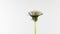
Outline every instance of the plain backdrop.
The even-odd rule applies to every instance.
[[[43,15],[38,17],[37,26],[37,34],[60,34],[60,0],[0,0],[0,34],[34,34],[33,31],[34,22],[32,20],[28,13],[29,12],[33,10],[38,10],[42,12],[43,14]]]

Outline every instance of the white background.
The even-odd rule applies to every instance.
[[[33,34],[33,21],[32,21],[30,16],[29,16],[28,12],[32,10],[39,10],[44,14],[38,18],[37,25],[37,34],[60,34],[60,0],[0,0],[0,34]]]

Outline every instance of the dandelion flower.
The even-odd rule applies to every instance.
[[[38,20],[38,16],[44,15],[40,12],[38,11],[31,11],[30,13],[29,11],[29,15],[33,18],[31,19],[35,22],[34,25],[34,34],[36,34],[36,21]]]
[[[41,16],[43,14],[41,12],[37,11],[32,11],[28,13],[30,14],[29,15],[33,18],[31,19],[36,22],[38,18],[38,16]]]

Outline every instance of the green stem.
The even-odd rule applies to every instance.
[[[34,34],[36,34],[36,21],[34,24]]]

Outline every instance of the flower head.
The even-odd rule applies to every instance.
[[[42,13],[38,11],[32,11],[28,13],[30,14],[29,15],[33,17],[37,17],[41,15],[42,15]]]
[[[32,11],[30,12],[29,13],[29,14],[35,22],[37,21],[37,17],[42,15],[42,13],[38,11]]]

